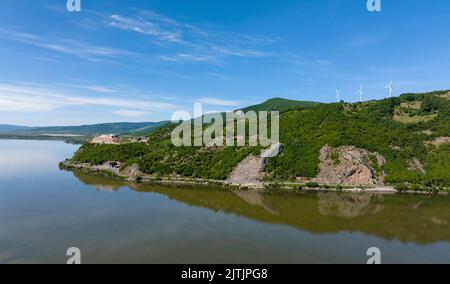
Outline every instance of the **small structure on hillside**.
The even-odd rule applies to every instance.
[[[120,140],[119,141],[119,136],[114,134],[105,134],[101,135],[98,135],[91,140],[90,143],[93,144],[109,144],[114,145],[119,144]]]

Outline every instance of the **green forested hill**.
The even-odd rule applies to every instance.
[[[280,98],[273,98],[261,104],[256,105],[247,107],[241,110],[245,112],[250,111],[256,111],[254,112],[263,111],[278,111],[281,113],[286,112],[292,110],[300,109],[304,109],[320,104],[316,102],[302,101],[291,100]]]
[[[302,111],[294,111],[284,114],[281,120],[280,130],[281,140],[285,147],[283,153],[271,161],[269,169],[276,178],[287,179],[298,176],[313,177],[318,174],[319,151],[325,144],[334,147],[350,145],[380,153],[386,158],[387,162],[383,169],[387,174],[386,181],[390,183],[401,183],[405,182],[418,183],[422,182],[435,185],[450,184],[450,156],[449,145],[433,146],[426,143],[441,137],[450,135],[450,101],[435,94],[409,94],[396,98],[357,104],[334,104],[322,105]],[[406,115],[410,117],[414,117],[420,122],[414,123],[405,123],[394,120],[395,113],[411,102],[419,103],[418,108]],[[417,159],[425,165],[426,174],[409,170],[409,162],[413,159]],[[433,120],[419,120],[430,115],[434,115]]]
[[[450,186],[450,144],[434,145],[431,142],[450,136],[450,101],[448,91],[423,94],[406,94],[396,98],[358,103],[315,104],[283,112],[280,121],[280,138],[284,148],[282,154],[270,160],[268,167],[269,177],[273,180],[292,180],[298,177],[315,177],[319,171],[319,150],[327,144],[332,147],[353,146],[381,154],[386,158],[386,162],[380,170],[386,173],[386,183],[409,186],[418,185],[436,188]],[[175,126],[171,125],[159,130],[150,136],[149,144],[97,145],[86,144],[74,155],[73,162],[100,164],[106,161],[117,160],[122,161],[126,164],[137,163],[144,173],[162,176],[174,174],[187,177],[218,179],[226,179],[235,166],[250,153],[259,153],[260,149],[247,147],[242,148],[232,147],[217,148],[173,147],[170,140],[170,131]],[[423,164],[425,173],[409,169],[412,160],[416,160]],[[279,106],[279,110],[287,108]]]

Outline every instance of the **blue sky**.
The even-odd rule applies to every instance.
[[[450,11],[450,2],[443,0],[382,0],[382,12],[370,13],[366,8],[366,0],[282,0],[183,0],[119,1],[81,0],[82,12],[69,13],[66,9],[66,0],[2,0],[0,5],[0,124],[45,125],[67,125],[122,121],[155,121],[169,119],[174,111],[183,110],[192,111],[194,102],[204,102],[205,111],[225,111],[261,102],[272,97],[329,102],[334,100],[336,88],[340,90],[342,99],[349,101],[359,100],[355,92],[363,81],[366,99],[378,99],[387,96],[386,86],[392,77],[394,81],[394,94],[450,88],[450,42],[448,18]]]

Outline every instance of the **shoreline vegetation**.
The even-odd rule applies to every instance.
[[[228,180],[197,179],[193,178],[171,177],[161,177],[149,175],[142,175],[137,178],[126,175],[118,169],[105,165],[74,164],[68,160],[64,162],[61,162],[59,166],[61,170],[70,171],[80,171],[89,175],[99,175],[106,178],[115,179],[125,182],[148,184],[194,185],[209,186],[216,186],[233,191],[250,191],[279,193],[286,192],[321,192],[366,193],[389,194],[403,193],[408,194],[438,194],[447,195],[449,191],[425,190],[400,190],[394,186],[388,185],[368,186],[332,185],[312,183],[307,183],[291,182],[287,181],[283,182],[269,182],[241,183],[235,183]]]

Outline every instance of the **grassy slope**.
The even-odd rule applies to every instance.
[[[427,94],[408,94],[395,98],[358,104],[318,104],[307,108],[303,105],[300,109],[284,112],[280,121],[281,141],[284,145],[283,153],[278,157],[271,160],[268,170],[274,180],[288,180],[299,176],[314,177],[318,174],[319,152],[320,148],[327,144],[334,147],[352,145],[382,154],[388,161],[382,169],[387,173],[386,181],[390,183],[401,183],[408,182],[430,186],[450,186],[450,153],[449,145],[443,145],[439,147],[429,146],[425,142],[441,136],[450,136],[450,101],[443,97],[438,97],[446,92]],[[118,146],[86,145],[75,155],[74,160],[80,162],[100,163],[110,160],[121,160],[129,163],[136,162],[144,172],[151,174],[166,175],[175,173],[184,176],[217,179],[225,179],[237,163],[250,153],[258,153],[258,148],[236,148],[230,147],[214,149],[208,149],[189,147],[175,148],[170,141],[170,132],[173,126],[167,126],[153,134],[148,145],[122,145]],[[394,113],[404,102],[421,101],[421,109],[416,109],[412,116],[422,116],[437,114],[433,120],[407,124],[393,120]],[[426,175],[408,169],[409,161],[414,158],[418,159],[425,165]],[[419,132],[423,130],[432,130],[434,135],[428,136]],[[285,101],[281,101],[280,110],[286,109]],[[270,101],[272,108],[277,100]],[[261,105],[252,109],[261,109]],[[400,147],[396,151],[392,146]]]

